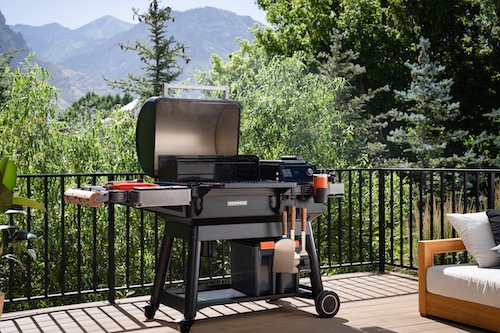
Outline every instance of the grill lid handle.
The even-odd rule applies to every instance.
[[[223,91],[224,93],[224,99],[227,100],[229,99],[229,87],[226,86],[222,87],[217,86],[193,85],[179,85],[163,83],[162,86],[162,97],[168,97],[168,95],[169,89],[173,89],[194,90],[215,91]]]

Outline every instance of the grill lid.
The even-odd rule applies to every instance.
[[[139,162],[144,172],[150,176],[157,178],[159,174],[160,160],[170,156],[236,156],[238,152],[240,113],[240,105],[237,101],[196,99],[185,99],[162,97],[154,97],[147,100],[141,109],[138,118],[136,130],[136,148]]]

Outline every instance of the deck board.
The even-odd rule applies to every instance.
[[[252,332],[323,333],[331,332],[340,333],[363,332],[369,333],[414,332],[471,332],[478,333],[486,331],[446,321],[421,317],[418,311],[418,287],[416,278],[400,274],[354,273],[323,277],[323,288],[337,292],[341,300],[340,312],[333,318],[318,318],[313,300],[302,298],[285,298],[274,302],[256,301],[213,306],[201,309],[190,332],[248,333]],[[4,314],[0,323],[0,333],[104,333],[127,332],[161,333],[178,332],[176,321],[182,318],[182,314],[178,311],[163,305],[157,310],[154,320],[148,320],[144,317],[143,308],[150,297],[137,297],[118,301],[114,306],[100,302]]]

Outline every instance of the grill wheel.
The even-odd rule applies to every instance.
[[[323,290],[315,298],[315,304],[316,310],[320,318],[330,318],[336,315],[340,308],[340,300],[338,296],[335,292],[331,291],[327,291]]]

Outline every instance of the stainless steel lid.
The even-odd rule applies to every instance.
[[[159,159],[166,156],[234,156],[238,154],[240,114],[240,105],[237,101],[194,99],[183,99],[163,97],[155,97],[147,100],[141,109],[138,118],[136,132],[136,146],[139,162],[144,172],[153,177],[158,177]]]

